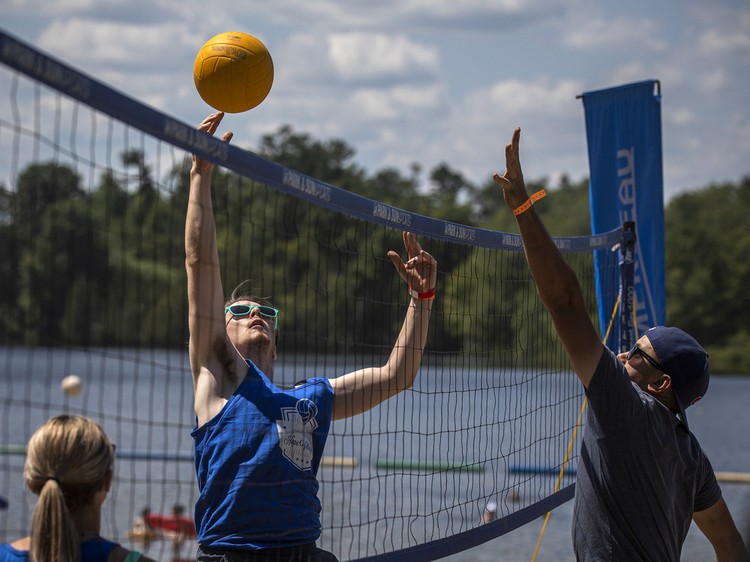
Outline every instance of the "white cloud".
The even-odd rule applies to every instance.
[[[731,81],[727,69],[720,67],[715,67],[713,70],[705,71],[695,77],[696,84],[699,89],[705,93],[712,94],[720,94],[721,91],[730,86]]]
[[[523,82],[519,80],[509,80],[496,83],[487,89],[479,92],[472,96],[472,103],[518,115],[529,114],[560,115],[569,110],[571,103],[577,95],[582,94],[582,84],[574,80],[564,80],[553,82],[547,79],[540,79],[533,82]]]
[[[750,32],[746,30],[727,31],[713,28],[706,31],[700,36],[698,41],[699,47],[704,55],[709,56],[723,55],[733,51],[750,53]]]
[[[748,55],[750,51],[750,10],[746,1],[740,1],[738,10],[721,3],[712,2],[707,4],[700,2],[694,5],[691,10],[691,19],[697,38],[698,53],[707,58],[725,55],[732,53]]]
[[[623,17],[610,18],[601,16],[588,19],[582,19],[566,32],[563,38],[564,44],[575,49],[588,49],[605,47],[610,48],[646,47],[651,50],[663,50],[665,46],[664,42],[660,37],[661,30],[655,21],[644,18],[639,19]]]
[[[69,14],[90,8],[93,4],[93,0],[34,0],[31,6],[28,0],[4,0],[0,5],[0,14],[27,14],[31,11],[36,14],[48,17],[59,14]]]
[[[696,120],[696,114],[690,109],[686,108],[674,107],[664,116],[664,120],[678,127],[683,127],[692,125]]]
[[[358,115],[362,119],[369,119],[386,121],[400,119],[415,121],[422,118],[428,112],[440,106],[442,101],[440,88],[436,86],[421,87],[399,86],[387,90],[369,89],[363,89],[355,92],[350,101],[354,116]]]
[[[394,9],[391,21],[396,24],[407,22],[409,26],[417,26],[438,29],[450,29],[473,33],[497,32],[502,30],[517,29],[542,21],[556,19],[571,8],[577,2],[560,0],[497,0],[490,2],[483,0],[463,0],[459,2],[452,0],[401,0]]]
[[[155,68],[174,67],[174,60],[184,60],[188,53],[196,53],[202,42],[195,41],[182,24],[160,24],[149,27],[138,24],[123,24],[79,18],[55,20],[40,36],[38,45],[57,56],[72,61],[84,61],[88,64],[117,63],[145,71]],[[165,37],[171,38],[165,42]]]
[[[623,84],[651,79],[656,79],[663,82],[669,78],[654,68],[652,64],[646,64],[639,60],[622,65],[613,67],[610,74],[607,78],[607,83],[602,87],[608,87],[614,85]],[[668,73],[673,72],[669,69],[664,70]]]
[[[299,33],[292,35],[276,47],[268,45],[274,61],[276,77],[275,84],[282,88],[294,85],[295,90],[304,89],[307,93],[322,84],[328,83],[336,78],[334,70],[330,65],[327,46],[327,42],[310,33]],[[288,94],[294,95],[295,91]]]
[[[263,18],[285,26],[297,21],[304,21],[305,28],[318,30],[387,29],[392,32],[412,32],[416,29],[427,30],[459,30],[468,34],[494,32],[501,30],[515,29],[539,21],[555,19],[582,0],[465,0],[381,0],[377,2],[351,0],[347,2],[336,0],[277,0],[272,3],[260,3],[252,9]],[[238,19],[245,19],[244,3],[230,8]]]
[[[439,55],[436,48],[418,44],[401,35],[391,36],[384,34],[352,32],[329,35],[327,39],[329,56],[340,78],[347,81],[394,79],[411,81],[416,77],[428,77],[436,74],[439,67]]]

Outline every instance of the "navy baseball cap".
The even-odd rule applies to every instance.
[[[666,374],[670,375],[680,411],[681,420],[687,425],[687,419],[685,415],[685,409],[697,402],[704,396],[708,389],[710,376],[709,369],[708,355],[694,338],[679,328],[673,327],[658,326],[650,329],[645,334],[648,338],[653,348],[659,362],[663,367]]]

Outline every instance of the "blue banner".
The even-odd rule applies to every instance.
[[[618,294],[619,280],[603,274],[604,270],[600,265],[603,250],[596,251],[595,260],[601,331],[603,339],[611,323],[611,328],[606,344],[615,352],[640,336],[650,327],[666,323],[666,309],[664,249],[664,210],[661,123],[661,99],[657,81],[649,80],[608,89],[583,93],[590,173],[590,195],[592,234],[607,232],[630,221],[635,223],[636,239],[634,261],[632,313],[635,317],[635,323],[628,321],[625,325],[635,325],[635,334],[621,334],[619,319],[611,322],[616,301],[612,295]]]

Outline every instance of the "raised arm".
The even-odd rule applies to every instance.
[[[227,360],[231,351],[224,322],[224,298],[219,266],[214,216],[211,197],[211,181],[214,164],[194,155],[190,175],[190,186],[185,229],[185,243],[189,321],[189,352],[195,395],[195,410],[200,425],[212,417],[223,406],[220,397],[227,392],[223,389]],[[221,122],[224,113],[213,113],[199,125],[198,129],[213,135]],[[233,133],[227,132],[221,138],[228,143]]]
[[[402,278],[406,281],[411,291],[412,296],[402,328],[387,361],[383,366],[362,369],[330,380],[335,392],[333,419],[340,419],[353,416],[368,410],[400,392],[412,386],[421,363],[427,335],[433,299],[427,296],[434,293],[437,275],[437,262],[431,255],[422,249],[413,234],[405,232],[403,238],[409,259],[405,264],[396,252],[390,250],[388,254]]]
[[[541,300],[551,315],[559,336],[566,350],[574,370],[587,388],[603,351],[603,345],[588,314],[577,277],[558,249],[532,206],[528,210],[516,215],[517,221],[523,241],[525,254]],[[516,210],[529,199],[523,177],[519,154],[520,127],[514,131],[511,143],[505,147],[506,169],[503,176],[494,173],[493,180],[502,186],[505,202],[510,209]]]

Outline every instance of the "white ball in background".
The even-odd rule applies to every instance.
[[[61,385],[63,391],[65,395],[71,397],[78,396],[82,391],[82,382],[80,378],[76,375],[68,375],[62,380]]]

